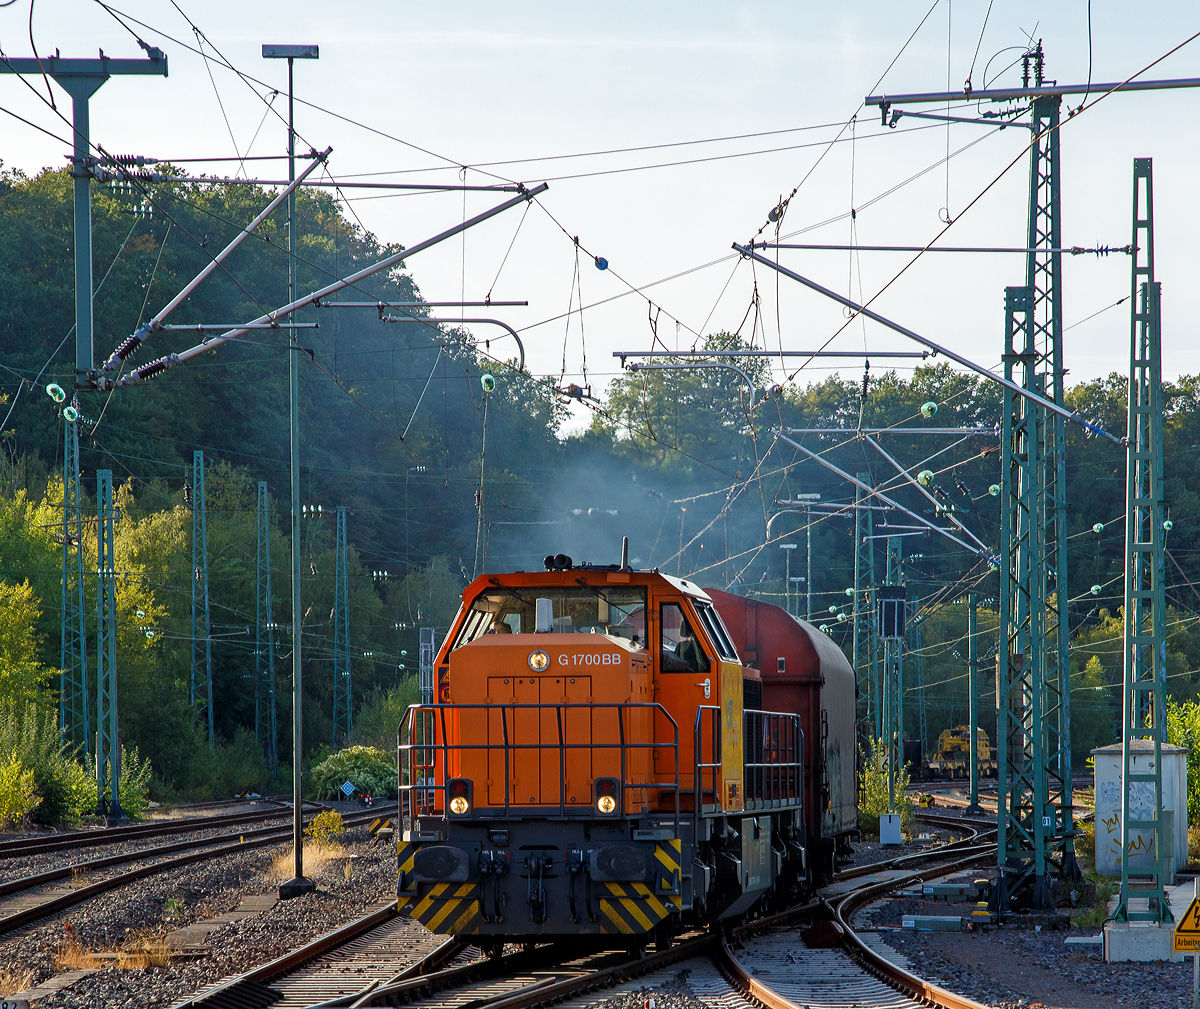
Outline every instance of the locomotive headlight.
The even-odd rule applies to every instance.
[[[536,672],[541,672],[546,670],[550,665],[550,658],[546,652],[539,649],[530,653],[527,660],[529,667]]]
[[[618,779],[611,778],[597,778],[594,783],[595,809],[600,815],[613,815],[618,811],[619,784]]]
[[[470,812],[472,795],[472,782],[468,779],[449,779],[446,787],[448,800],[447,804],[449,813],[458,816],[464,816]]]

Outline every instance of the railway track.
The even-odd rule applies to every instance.
[[[287,824],[160,845],[64,866],[0,884],[0,937],[105,892],[157,873],[233,853],[290,840],[293,828],[291,822]],[[145,863],[81,885],[61,887],[62,880],[77,881],[97,871],[131,863]],[[348,828],[368,823],[379,815],[373,810],[347,814],[342,821]]]
[[[639,987],[672,981],[685,965],[689,986],[712,1009],[757,1003],[772,1009],[832,1009],[933,1006],[943,1009],[984,1009],[977,1003],[924,980],[873,935],[857,936],[848,923],[854,909],[920,877],[917,864],[942,876],[995,856],[988,824],[922,813],[924,821],[970,833],[953,844],[848,870],[809,903],[724,931],[717,929],[680,936],[669,949],[641,955],[607,952],[580,955],[579,942],[552,943],[488,958],[465,942],[437,939],[389,905],[286,956],[178,1003],[173,1009],[223,1009],[276,1006],[280,1009],[338,1009],[382,1005],[435,1005],[443,1009],[524,1009],[576,1000],[606,988],[605,998],[621,994],[623,986]],[[843,935],[839,948],[809,949],[795,932],[795,921],[825,918]],[[416,952],[419,959],[398,970],[397,955]]]
[[[67,833],[30,838],[17,838],[0,841],[0,859],[20,857],[74,848],[100,846],[151,837],[168,835],[218,827],[262,822],[291,815],[291,803],[277,800],[269,800],[274,809],[260,811],[192,817],[166,821],[154,821],[126,826],[74,831]],[[310,810],[323,810],[325,805],[306,800],[303,805]]]

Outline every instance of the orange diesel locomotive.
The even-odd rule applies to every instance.
[[[848,662],[824,636],[770,604],[752,604],[775,621],[759,619],[752,650],[746,637],[746,599],[714,592],[738,613],[736,640],[711,595],[687,580],[628,567],[625,549],[620,566],[575,565],[564,555],[546,558],[546,571],[483,576],[472,582],[435,662],[435,703],[411,706],[399,732],[399,904],[434,933],[472,936],[472,942],[497,953],[504,943],[567,935],[592,936],[598,944],[637,947],[652,939],[662,945],[681,927],[744,915],[762,900],[791,898],[833,872],[836,845],[854,831],[854,681]],[[834,749],[847,754],[848,779],[829,784],[830,720],[826,696],[840,695],[833,719]],[[784,700],[785,710],[763,711],[762,696]],[[771,666],[765,676],[743,664],[738,653],[754,662]]]

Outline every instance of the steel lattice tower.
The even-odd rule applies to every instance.
[[[115,575],[115,529],[116,511],[114,506],[111,470],[99,470],[97,474],[97,576],[97,739],[96,756],[98,799],[98,810],[112,818],[123,818],[120,803],[121,754],[118,727],[118,705],[115,654],[117,623],[117,609]]]
[[[1007,569],[1002,573],[997,743],[1001,794],[1005,797],[999,818],[999,907],[1003,913],[1017,892],[1031,887],[1030,899],[1035,907],[1053,907],[1053,880],[1079,878],[1074,852],[1071,777],[1069,632],[1067,614],[1065,420],[1006,389],[1003,414],[1001,558]],[[1031,392],[1061,404],[1065,403],[1061,308],[1061,252],[1061,231],[1059,141],[1060,96],[1043,96],[1033,100],[1028,230],[1026,286],[1006,288],[1004,375]],[[1036,68],[1035,85],[1042,85],[1040,48],[1028,58]]]
[[[87,756],[91,748],[88,716],[86,618],[83,563],[82,520],[78,429],[78,421],[66,421],[64,431],[62,546],[62,594],[60,675],[60,729],[62,742]]]
[[[866,732],[874,731],[874,738],[879,739],[882,735],[880,696],[877,616],[875,610],[875,559],[874,552],[872,497],[862,486],[856,486],[855,535],[855,576],[853,614],[853,662],[860,696],[865,702]],[[862,484],[872,485],[871,474],[859,472],[858,479]]]
[[[200,724],[206,728],[210,747],[215,745],[212,679],[211,636],[209,604],[204,457],[202,451],[195,451],[193,457],[192,482],[192,559],[190,703]]]
[[[1122,733],[1123,792],[1121,814],[1121,895],[1116,917],[1126,920],[1173,921],[1163,888],[1173,880],[1164,877],[1163,846],[1161,745],[1165,732],[1166,635],[1165,630],[1165,552],[1160,303],[1160,286],[1154,278],[1152,159],[1134,159],[1133,228],[1134,258],[1131,283],[1131,347],[1128,395],[1124,663]],[[1153,850],[1147,864],[1130,867],[1130,843],[1144,832],[1154,832]],[[1138,760],[1131,744],[1146,738],[1152,741],[1152,761],[1147,767],[1147,751]],[[1148,911],[1132,911],[1129,906],[1133,896],[1152,899]]]
[[[340,505],[336,510],[336,530],[334,625],[334,659],[333,748],[335,752],[349,743],[352,728],[351,677],[349,646],[349,607],[348,598],[346,508]]]
[[[903,668],[903,639],[889,637],[884,639],[883,703],[884,715],[883,720],[885,739],[889,748],[888,774],[889,782],[889,812],[896,812],[895,798],[896,776],[902,770],[904,761],[904,728],[903,707],[904,691]],[[901,561],[901,538],[889,537],[887,547],[887,585],[897,586],[902,584]]]
[[[268,769],[274,771],[277,765],[277,742],[276,703],[274,665],[275,656],[270,547],[269,495],[267,482],[258,482],[257,545],[255,680],[255,721],[256,737],[262,746]]]

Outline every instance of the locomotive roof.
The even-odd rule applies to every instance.
[[[615,566],[594,567],[589,566],[568,569],[528,572],[521,571],[482,575],[470,583],[463,591],[464,603],[469,604],[476,596],[497,584],[510,587],[575,585],[580,579],[589,585],[614,585],[627,584],[648,586],[657,583],[665,583],[681,594],[706,602],[712,602],[711,597],[694,582],[654,570],[621,570]]]

